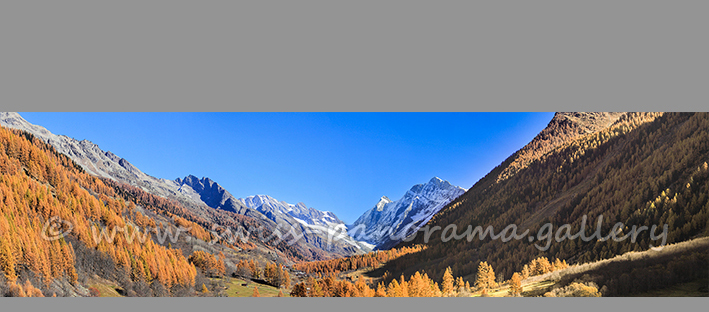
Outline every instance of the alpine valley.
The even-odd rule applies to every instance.
[[[239,189],[228,190],[211,178],[183,172],[177,179],[155,178],[126,160],[90,142],[52,133],[42,126],[31,124],[17,113],[2,112],[0,120],[0,296],[25,297],[155,296],[314,297],[642,296],[709,296],[709,167],[709,113],[556,113],[540,133],[467,189],[437,177],[422,181],[405,181],[411,188],[396,200],[375,193],[371,203],[351,225],[334,215],[340,207],[310,207],[302,202],[290,203],[262,194],[241,194]],[[559,239],[559,231],[593,233],[598,217],[598,231],[609,236],[590,239]],[[520,239],[504,240],[511,225],[530,234]],[[646,232],[633,232],[637,226],[645,226]],[[613,234],[627,239],[610,239]]]

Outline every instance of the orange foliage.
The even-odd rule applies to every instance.
[[[71,282],[77,282],[74,248],[60,236],[53,236],[53,232],[67,232],[91,248],[95,248],[111,257],[117,265],[134,274],[134,278],[157,279],[167,287],[179,284],[189,286],[194,285],[196,270],[179,251],[158,245],[149,240],[145,244],[129,243],[123,235],[116,235],[114,240],[97,242],[91,231],[99,228],[126,227],[126,220],[124,215],[135,207],[134,203],[127,204],[123,198],[119,198],[113,188],[100,179],[89,175],[66,156],[58,153],[50,146],[28,134],[15,130],[0,128],[0,268],[12,285],[17,279],[18,271],[26,267],[41,277],[47,286],[56,278],[66,277]],[[38,296],[36,289],[25,286],[24,290],[18,284],[13,293],[19,295]],[[153,220],[136,214],[134,222],[143,225],[155,225]],[[50,223],[51,219],[60,222]]]
[[[219,259],[213,255],[203,251],[197,250],[189,257],[189,261],[197,267],[201,269],[208,275],[217,277],[224,276],[226,271],[224,261],[222,257],[219,257]]]
[[[408,254],[418,252],[425,248],[421,245],[398,248],[382,251],[376,251],[361,255],[357,255],[349,257],[318,261],[308,262],[304,262],[294,265],[295,269],[302,271],[308,274],[313,273],[329,274],[333,273],[337,273],[345,271],[356,270],[367,267],[374,268],[382,264]]]
[[[439,297],[443,296],[438,284],[431,280],[426,273],[421,273],[417,271],[408,281],[403,276],[398,280],[394,279],[387,287],[381,282],[377,287],[376,292],[360,275],[354,285],[351,281],[337,280],[330,276],[324,279],[316,280],[310,276],[307,281],[296,284],[291,292],[291,296],[298,297]]]

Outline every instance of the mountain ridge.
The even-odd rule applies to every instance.
[[[187,177],[192,181],[200,181],[202,188],[210,191],[201,195],[197,192],[182,179],[169,180],[162,178],[157,178],[146,174],[126,160],[109,151],[104,151],[96,144],[86,139],[80,141],[63,135],[55,135],[45,128],[41,126],[29,123],[16,112],[0,112],[0,125],[29,132],[45,142],[51,145],[59,152],[68,156],[83,168],[86,172],[96,176],[135,186],[147,192],[166,198],[172,198],[185,205],[203,217],[208,217],[211,213],[203,209],[217,209],[242,215],[255,219],[268,229],[278,229],[278,223],[257,210],[245,206],[226,190],[215,182],[208,178],[199,179],[191,175]],[[309,246],[301,246],[300,251],[303,256],[313,256],[322,257],[321,252],[327,257],[347,255],[361,252],[359,248],[336,248],[329,250],[321,248],[324,244],[321,237],[309,239],[305,231],[305,242],[296,242],[296,246],[304,244]],[[311,248],[317,248],[320,252],[311,252]],[[301,228],[301,234],[306,230]]]
[[[623,112],[556,112],[553,117],[544,129],[537,134],[531,141],[511,156],[511,162],[499,175],[495,180],[499,182],[508,178],[527,166],[532,162],[539,159],[551,151],[572,141],[585,135],[598,132],[609,127],[627,113]]]
[[[193,175],[189,175],[184,178],[178,178],[174,181],[180,185],[180,191],[186,194],[195,194],[211,208],[229,211],[249,216],[255,214],[261,215],[275,223],[277,227],[285,232],[295,231],[297,235],[302,236],[305,242],[318,248],[346,255],[369,251],[368,246],[359,243],[347,236],[335,235],[336,232],[345,232],[337,228],[344,227],[344,223],[331,212],[324,212],[311,208],[306,207],[303,203],[292,205],[275,199],[267,195],[255,195],[238,199],[216,182],[207,177],[200,179]],[[333,222],[322,222],[321,219],[328,219]]]

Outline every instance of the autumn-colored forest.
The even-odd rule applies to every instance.
[[[312,273],[321,274],[337,274],[341,272],[366,268],[375,268],[387,262],[407,254],[421,251],[424,247],[419,245],[410,247],[395,248],[387,250],[371,252],[363,255],[357,255],[349,257],[328,260],[297,263],[294,268],[308,274]]]
[[[623,117],[608,129],[583,137],[540,157],[513,175],[501,180],[497,176],[513,158],[500,165],[466,193],[448,205],[427,224],[432,227],[456,224],[458,229],[464,229],[469,225],[493,226],[497,233],[511,223],[518,225],[521,233],[527,227],[531,233],[539,233],[542,224],[551,223],[554,231],[564,224],[570,224],[569,233],[578,233],[583,215],[587,215],[586,236],[590,236],[596,229],[595,221],[600,214],[604,217],[601,231],[605,236],[618,221],[627,226],[617,236],[622,237],[633,226],[659,226],[652,236],[659,236],[665,223],[668,229],[665,245],[708,235],[709,198],[709,113],[631,113]],[[440,241],[441,235],[431,235],[432,241],[425,243],[420,235],[409,243],[403,243],[391,251],[415,248],[415,252],[403,252],[384,261],[376,261],[376,254],[302,264],[297,269],[328,277],[320,280],[310,280],[303,285],[304,289],[317,290],[315,294],[306,292],[305,296],[331,295],[366,296],[372,293],[402,295],[400,291],[390,292],[418,275],[434,288],[432,294],[438,294],[433,286],[444,281],[451,273],[461,279],[460,286],[472,281],[474,290],[480,292],[494,284],[480,283],[481,276],[490,275],[487,280],[512,286],[529,277],[567,267],[567,262],[578,264],[606,259],[631,251],[642,251],[662,243],[652,240],[648,230],[637,235],[637,241],[596,240],[585,242],[577,239],[550,243],[548,250],[539,250],[534,244],[544,246],[546,242],[526,240],[503,242],[484,239]],[[681,257],[662,257],[624,264],[592,272],[603,284],[606,295],[626,295],[665,287],[705,276],[709,262],[705,251],[691,251]],[[346,281],[333,282],[332,278],[340,272],[375,267],[384,280],[377,286],[357,281],[358,287]],[[575,282],[576,291],[590,295],[600,295],[597,289]],[[522,289],[514,289],[509,295],[519,295]],[[362,284],[370,286],[373,293],[363,288]]]
[[[221,251],[212,253],[201,250],[192,250],[183,237],[174,243],[168,239],[157,242],[155,237],[176,234],[178,228],[187,229],[186,236],[206,242],[215,242],[222,250],[251,251],[257,247],[251,240],[228,239],[220,235],[228,228],[255,228],[259,226],[252,218],[214,209],[205,209],[199,214],[186,208],[173,200],[153,195],[133,186],[91,176],[66,156],[58,153],[50,146],[30,134],[0,127],[0,270],[0,295],[15,296],[47,296],[92,295],[98,290],[91,288],[89,293],[83,294],[78,291],[94,275],[107,280],[117,282],[125,296],[184,296],[203,295],[204,284],[210,284],[209,278],[224,278],[232,275],[258,279],[274,286],[288,288],[291,282],[288,271],[280,264],[241,259],[231,269],[225,264],[226,255]],[[284,259],[302,259],[302,255],[283,242],[260,241],[264,246]],[[52,230],[69,233],[65,237],[52,236]],[[54,229],[49,226],[59,225],[62,229]]]
[[[650,227],[655,224],[659,227],[653,235],[660,235],[663,225],[668,225],[667,244],[684,241],[709,234],[706,226],[709,219],[709,113],[666,113],[655,114],[635,113],[624,117],[606,130],[583,137],[544,155],[504,181],[498,182],[496,177],[511,159],[496,168],[463,195],[442,209],[427,225],[444,227],[455,223],[459,229],[464,229],[469,225],[486,227],[491,225],[497,234],[509,224],[516,224],[522,233],[526,227],[536,234],[544,223],[552,223],[554,231],[565,224],[571,224],[570,233],[578,233],[583,215],[587,215],[586,236],[590,236],[597,229],[594,220],[603,215],[602,232],[605,236],[618,221],[627,226],[619,235],[627,233],[633,225]],[[454,240],[442,242],[440,232],[431,236],[431,241],[424,243],[421,235],[401,246],[425,245],[423,250],[400,257],[389,262],[382,268],[396,275],[409,275],[424,268],[431,276],[442,276],[446,267],[451,267],[454,274],[472,279],[478,270],[479,263],[484,261],[494,267],[501,280],[508,280],[534,258],[542,257],[563,259],[570,263],[585,263],[605,259],[631,251],[648,250],[651,244],[657,247],[661,242],[651,240],[649,230],[637,235],[637,241],[592,240],[587,242],[577,239],[551,243],[546,251],[539,250],[534,244],[544,246],[546,241],[513,240],[508,242],[490,239]],[[682,279],[668,279],[666,287]]]
[[[212,294],[214,281],[234,277],[253,280],[288,291],[292,297],[403,297],[487,295],[487,291],[505,285],[511,296],[520,296],[524,279],[565,269],[572,265],[608,259],[632,251],[644,251],[657,244],[648,231],[638,235],[637,240],[567,240],[550,243],[547,250],[537,248],[546,241],[473,239],[442,241],[440,235],[431,235],[428,243],[419,236],[392,249],[343,258],[311,261],[325,256],[279,242],[227,240],[221,235],[228,228],[259,227],[255,219],[215,209],[191,210],[173,200],[159,197],[133,186],[91,176],[69,158],[28,133],[0,127],[0,295],[26,297],[95,296],[97,289],[86,290],[86,283],[96,276],[119,284],[123,296],[191,296]],[[630,226],[668,225],[665,245],[708,236],[709,204],[709,114],[703,113],[628,114],[609,128],[556,148],[501,179],[499,175],[514,159],[508,159],[433,217],[427,226],[492,226],[496,233],[511,223],[537,234],[545,222],[557,229],[569,223],[569,233],[579,232],[583,215],[587,218],[586,237],[595,231],[594,220],[603,215],[602,233],[607,234],[617,221],[627,225],[620,234],[627,233]],[[553,296],[576,292],[592,296],[609,295],[629,295],[696,279],[706,272],[707,256],[701,249],[680,256],[666,256],[589,271],[603,283],[597,288],[571,280],[573,274],[562,278],[569,286],[549,292]],[[178,228],[188,228],[187,237],[204,243],[198,249],[184,241],[158,242],[152,238],[138,244],[126,237],[148,231],[174,231]],[[54,238],[46,225],[54,219],[68,235]],[[98,232],[118,228],[124,231],[110,239],[94,240]],[[266,250],[280,261],[256,259],[255,250]],[[283,259],[296,263],[285,267]],[[213,241],[217,247],[206,246]]]
[[[436,278],[430,278],[426,272],[417,271],[407,279],[403,274],[398,278],[388,278],[386,273],[375,286],[372,278],[368,278],[358,275],[356,282],[352,282],[346,279],[338,278],[341,268],[349,268],[348,270],[371,267],[363,265],[358,267],[352,263],[367,263],[373,259],[384,259],[388,256],[392,260],[399,256],[421,250],[421,248],[411,248],[403,247],[402,249],[383,252],[373,252],[366,255],[301,264],[299,268],[308,270],[312,272],[313,268],[317,269],[318,280],[310,275],[305,282],[295,284],[290,294],[295,297],[438,297],[469,296],[474,292],[479,292],[485,295],[488,290],[498,287],[504,282],[498,279],[493,268],[484,261],[479,264],[475,279],[472,285],[461,277],[455,277],[450,267],[446,268],[439,284]],[[552,261],[546,258],[542,257],[525,264],[521,272],[515,273],[508,283],[519,286],[522,279],[567,268],[568,264],[562,260],[556,259]],[[520,288],[510,292],[511,295],[520,295]]]
[[[58,279],[63,279],[69,283],[77,283],[79,276],[78,271],[87,270],[77,263],[76,245],[80,243],[82,249],[92,249],[109,258],[118,272],[133,282],[149,283],[156,281],[166,288],[180,287],[189,288],[195,285],[196,268],[177,250],[160,246],[149,240],[142,244],[129,244],[122,235],[116,235],[112,243],[104,240],[97,244],[92,235],[92,227],[95,231],[105,227],[129,227],[153,222],[133,211],[135,204],[118,197],[114,191],[100,180],[85,173],[67,157],[59,154],[42,142],[30,135],[2,128],[0,132],[0,225],[0,263],[4,274],[2,284],[8,283],[10,289],[17,289],[18,280],[46,290]],[[54,216],[66,221],[65,227],[73,226],[70,237],[53,240],[44,239],[45,222]]]

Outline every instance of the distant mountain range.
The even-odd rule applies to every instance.
[[[338,253],[352,254],[371,251],[371,245],[355,241],[347,234],[345,224],[333,213],[328,211],[324,212],[308,207],[302,202],[295,205],[280,201],[266,195],[258,195],[237,199],[217,183],[206,177],[199,179],[191,174],[183,179],[178,178],[174,181],[178,186],[178,191],[186,196],[197,197],[210,207],[249,216],[257,214],[275,223],[283,235],[294,230],[297,236],[302,236],[304,242],[319,249],[327,251],[337,250]]]
[[[0,125],[27,131],[53,146],[60,152],[67,155],[89,173],[99,177],[110,179],[138,187],[152,194],[177,200],[201,215],[205,216],[204,206],[253,218],[270,229],[279,229],[283,235],[291,230],[297,235],[302,236],[305,247],[303,252],[307,257],[308,249],[315,248],[327,254],[343,256],[365,252],[374,248],[385,249],[395,245],[403,238],[418,230],[422,226],[447,203],[464,193],[465,189],[455,186],[438,178],[431,179],[428,183],[415,185],[399,200],[391,201],[385,195],[375,207],[367,211],[352,224],[348,226],[333,213],[308,207],[303,203],[291,204],[277,200],[267,195],[257,195],[238,199],[216,182],[207,177],[199,178],[193,175],[173,180],[158,178],[146,174],[126,160],[108,151],[104,151],[97,145],[87,140],[78,140],[62,135],[55,135],[43,127],[29,123],[17,113],[7,112],[0,112]]]

